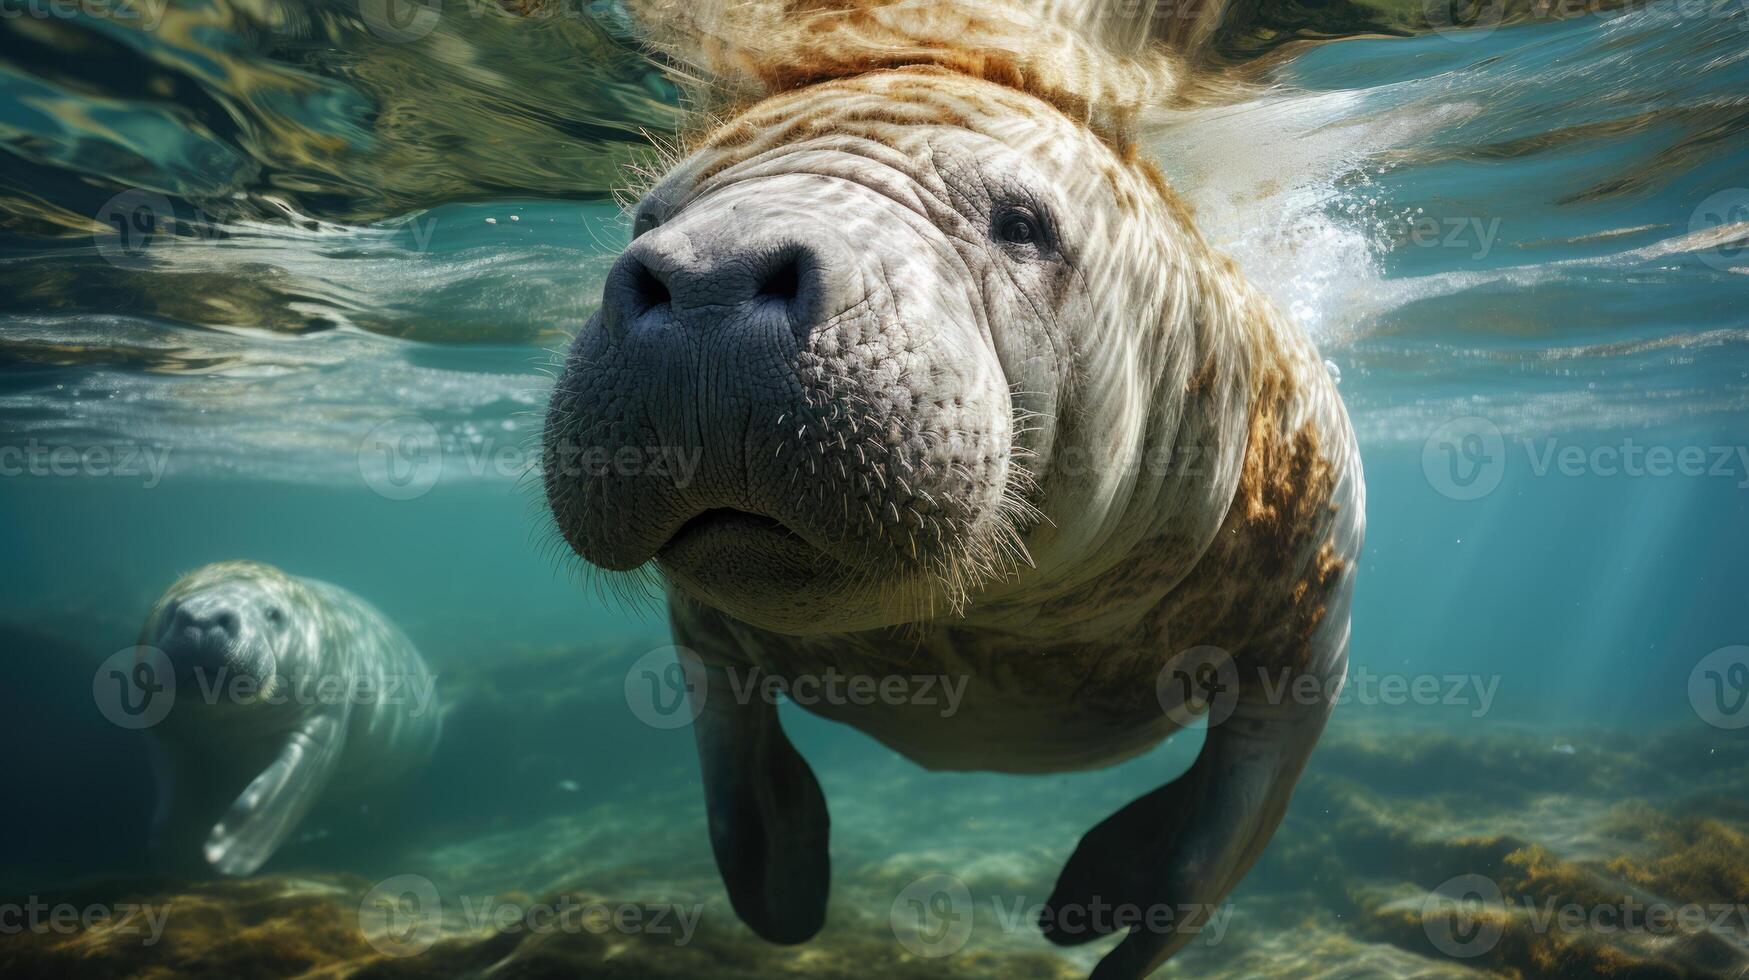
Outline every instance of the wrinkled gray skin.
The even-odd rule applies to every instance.
[[[1312,348],[1275,317],[1169,208],[1137,206],[1161,198],[1101,142],[1041,102],[971,79],[883,72],[774,98],[751,114],[755,138],[703,142],[638,204],[632,242],[609,274],[600,311],[577,335],[552,398],[546,428],[545,487],[558,529],[581,557],[607,570],[632,570],[652,560],[668,586],[670,617],[689,672],[713,846],[737,914],[771,941],[802,942],[822,927],[829,878],[827,810],[816,780],[763,700],[737,702],[729,672],[754,667],[782,677],[937,673],[967,681],[963,708],[944,720],[935,704],[809,705],[934,768],[1038,772],[1106,765],[1146,750],[1175,728],[1154,694],[1162,668],[1181,648],[1160,638],[1176,597],[1227,589],[1198,572],[1237,491],[1251,409],[1252,369],[1268,346],[1289,372],[1278,412],[1284,430],[1311,430],[1334,475],[1336,501],[1306,509],[1320,525],[1303,535],[1351,560],[1361,539],[1359,466],[1345,416]],[[1114,903],[1218,904],[1267,843],[1327,714],[1345,665],[1351,573],[1340,574],[1302,668],[1327,696],[1273,704],[1251,683],[1190,772],[1127,807],[1086,835],[1060,879],[1051,907]],[[1141,977],[1192,938],[1185,932],[1136,930],[1101,962],[1096,977]],[[656,450],[700,462],[691,482],[638,463]],[[1307,565],[1311,554],[1264,555],[1256,578],[1271,582]],[[808,136],[771,137],[788,118],[820,123]],[[1054,942],[1084,943],[1098,934],[1046,928]],[[916,121],[887,121],[896,105]]]
[[[252,875],[293,833],[318,801],[368,804],[429,759],[441,733],[441,710],[433,695],[434,679],[410,641],[376,609],[338,586],[294,577],[261,562],[235,561],[209,564],[177,580],[156,603],[141,631],[141,645],[161,651],[174,673],[174,700],[169,714],[152,731],[159,804],[150,841],[160,866],[187,871],[205,865],[225,875]]]

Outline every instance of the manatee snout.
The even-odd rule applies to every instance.
[[[599,324],[609,336],[623,340],[632,333],[657,341],[690,331],[706,333],[721,325],[745,335],[752,345],[767,344],[766,355],[780,359],[805,343],[810,330],[841,315],[869,293],[851,244],[825,215],[770,214],[771,209],[743,200],[718,213],[686,217],[638,236],[621,255],[606,278]]]
[[[283,616],[283,611],[251,601],[223,588],[190,594],[167,605],[160,614],[153,644],[167,655],[180,682],[198,676],[213,677],[223,670],[256,676],[269,676],[272,672],[271,636],[277,619]]]
[[[824,603],[843,611],[865,598],[959,587],[996,563],[1010,487],[1011,408],[975,288],[945,234],[883,190],[812,172],[734,181],[666,215],[648,203],[636,219],[640,232],[611,268],[599,310],[574,341],[548,410],[543,458],[545,491],[559,530],[581,558],[606,569],[629,570],[653,559],[668,578],[712,605],[772,628],[794,628],[816,619]]]

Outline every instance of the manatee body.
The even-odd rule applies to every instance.
[[[200,861],[227,875],[251,875],[289,838],[317,801],[367,804],[427,762],[438,741],[442,725],[433,676],[411,643],[382,613],[346,590],[318,581],[294,577],[261,562],[235,561],[207,565],[178,579],[156,602],[141,632],[142,651],[156,650],[173,674],[175,698],[169,714],[152,729],[159,800],[151,838],[158,859],[174,868]]]
[[[1089,921],[1092,908],[1207,909],[1222,901],[1270,840],[1346,674],[1350,598],[1364,529],[1363,479],[1356,443],[1336,388],[1312,343],[1204,240],[1137,128],[1184,89],[1183,66],[1167,54],[1118,56],[1094,43],[1101,30],[1004,3],[667,4],[649,0],[670,26],[651,30],[667,58],[714,85],[697,99],[714,113],[632,212],[634,238],[608,274],[599,311],[576,336],[551,399],[545,430],[544,485],[558,531],[582,558],[601,569],[659,571],[698,713],[695,726],[714,851],[737,914],[770,941],[803,942],[823,925],[829,878],[827,809],[818,783],[765,699],[744,696],[748,670],[784,678],[944,675],[965,686],[957,712],[905,697],[806,704],[933,768],[1045,772],[1101,767],[1139,754],[1207,709],[1210,734],[1191,771],[1136,800],[1086,833],[1063,871],[1040,924],[1055,943],[1083,943],[1125,926]],[[1163,927],[1137,927],[1100,962],[1096,977],[1142,977],[1194,937],[1182,913]],[[584,462],[655,445],[699,460],[691,479]]]

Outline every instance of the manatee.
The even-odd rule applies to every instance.
[[[607,274],[599,306],[566,352],[544,424],[543,487],[557,533],[589,566],[658,577],[698,715],[694,723],[713,849],[736,914],[768,941],[801,943],[822,928],[829,888],[828,809],[818,782],[766,699],[744,697],[739,671],[781,677],[946,675],[966,682],[959,710],[945,715],[936,703],[806,704],[931,769],[1045,773],[1104,767],[1141,754],[1206,710],[1210,730],[1193,766],[1090,829],[1075,848],[1039,921],[1053,942],[1082,943],[1123,927],[1068,928],[1092,905],[1210,907],[1222,901],[1270,841],[1345,677],[1353,583],[1364,530],[1364,485],[1356,441],[1334,383],[1311,341],[1206,240],[1143,139],[1143,122],[1197,83],[1169,50],[1106,48],[1107,30],[1018,5],[822,2],[803,5],[659,5],[651,42],[702,84],[700,122],[630,212],[633,238]],[[1193,937],[1188,928],[1131,925],[1094,976],[1143,977]],[[646,458],[655,449],[699,460],[688,481],[649,467],[587,465],[587,460]]]
[[[151,729],[159,801],[150,838],[158,862],[174,869],[207,865],[225,875],[250,875],[271,858],[319,801],[367,806],[430,759],[443,725],[433,676],[412,644],[382,613],[344,589],[251,561],[226,561],[204,566],[180,578],[156,601],[141,631],[141,650],[163,662],[172,673],[174,700],[168,714]]]

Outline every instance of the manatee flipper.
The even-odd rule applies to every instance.
[[[287,839],[320,796],[335,769],[344,743],[347,712],[333,711],[312,716],[288,736],[274,760],[243,790],[208,836],[203,851],[208,862],[222,874],[241,876],[251,874],[270,858],[274,851]]]
[[[830,876],[828,849],[829,819],[822,791],[812,771],[782,731],[775,705],[758,696],[739,704],[726,670],[705,664],[688,651],[681,652],[692,696],[699,711],[694,726],[703,779],[711,841],[718,866],[737,916],[764,940],[786,944],[800,943],[812,937],[823,926]]]
[[[1048,939],[1063,946],[1088,942],[1113,929],[1109,918],[1102,931],[1087,913],[1090,909],[1119,907],[1141,913],[1141,926],[1130,920],[1130,934],[1097,964],[1093,980],[1133,980],[1144,977],[1197,936],[1216,909],[1265,848],[1284,814],[1293,789],[1328,718],[1346,663],[1345,637],[1341,653],[1319,676],[1329,680],[1316,698],[1300,700],[1288,695],[1271,704],[1253,692],[1243,692],[1230,717],[1211,729],[1194,765],[1178,779],[1133,801],[1084,835],[1060,876],[1040,921]],[[1171,910],[1170,926],[1148,928],[1152,909]]]

